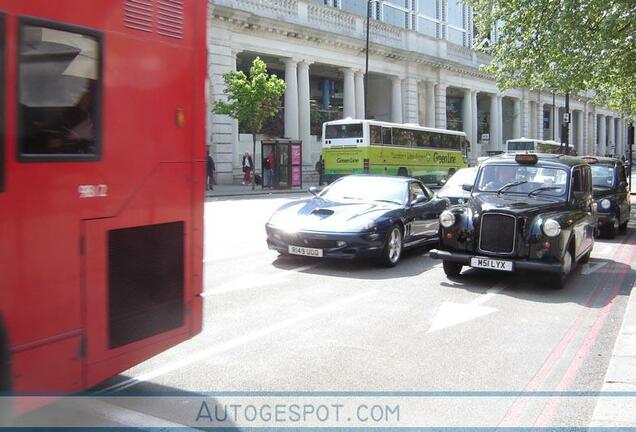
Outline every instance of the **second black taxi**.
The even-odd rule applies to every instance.
[[[474,185],[465,185],[466,189],[472,191],[470,197],[464,205],[454,206],[440,215],[440,247],[430,253],[431,257],[443,260],[443,268],[448,277],[458,277],[464,266],[509,272],[528,270],[547,274],[553,287],[563,288],[567,277],[577,262],[588,262],[593,249],[596,214],[596,208],[592,194],[592,178],[590,166],[583,159],[562,155],[532,154],[494,156],[481,164]]]
[[[585,156],[584,158],[591,166],[592,173],[593,193],[598,212],[598,233],[609,238],[614,238],[617,233],[626,230],[630,217],[630,194],[628,186],[625,165],[620,159],[605,157]]]

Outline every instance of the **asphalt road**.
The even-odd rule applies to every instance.
[[[589,265],[579,265],[563,290],[548,289],[534,274],[506,274],[468,269],[454,282],[445,277],[440,262],[430,259],[422,248],[406,254],[398,266],[389,270],[363,262],[337,262],[279,256],[265,246],[264,224],[271,212],[293,196],[262,198],[213,200],[206,203],[204,331],[201,335],[130,370],[100,386],[123,395],[175,392],[279,392],[289,400],[307,397],[293,393],[314,391],[338,400],[374,400],[390,406],[400,405],[400,421],[374,425],[465,426],[587,426],[596,401],[585,393],[600,390],[628,296],[635,279],[634,260],[636,233],[633,229],[613,240],[598,239]],[[101,425],[134,424],[147,425],[157,418],[188,425],[200,411],[196,401],[140,403],[109,401],[97,418]],[[208,395],[212,404],[225,404],[224,394]],[[517,397],[520,391],[541,392],[538,397]],[[560,397],[570,391],[583,392],[583,396]],[[73,407],[80,417],[94,415]],[[202,421],[195,425],[212,426]]]

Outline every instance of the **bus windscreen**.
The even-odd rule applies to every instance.
[[[357,138],[362,138],[363,134],[362,123],[350,123],[348,124],[334,124],[326,126],[325,137],[327,139]]]

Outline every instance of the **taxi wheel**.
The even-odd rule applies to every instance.
[[[567,278],[573,266],[573,260],[571,252],[569,246],[565,253],[563,258],[562,271],[556,274],[552,277],[550,285],[555,289],[561,289],[565,287]]]
[[[391,267],[397,265],[401,257],[403,246],[403,242],[402,231],[398,225],[393,225],[388,231],[383,250],[381,261],[384,266]]]
[[[457,263],[449,261],[443,261],[443,269],[446,276],[450,278],[459,276],[463,267],[462,264]]]
[[[606,237],[610,239],[614,239],[617,233],[619,228],[619,223],[617,218],[612,224],[606,228],[605,233]]]
[[[619,225],[619,229],[621,232],[625,232],[627,229],[628,224],[629,220],[626,220],[625,222]]]

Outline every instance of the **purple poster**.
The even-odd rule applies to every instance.
[[[296,166],[292,166],[292,175],[291,186],[301,186],[301,167],[297,165]]]
[[[300,165],[301,163],[301,149],[299,145],[292,145],[291,151],[292,155],[292,166]]]

